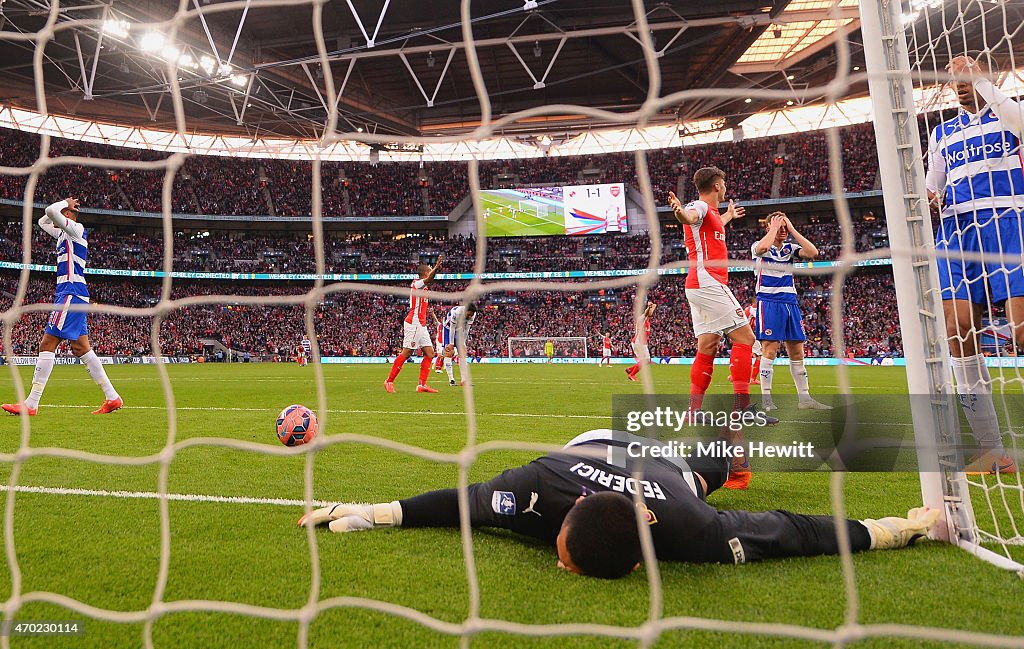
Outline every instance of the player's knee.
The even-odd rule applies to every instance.
[[[745,326],[731,332],[730,337],[731,341],[736,344],[751,345],[756,341],[752,330],[749,326]]]

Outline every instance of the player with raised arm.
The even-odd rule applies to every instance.
[[[423,349],[424,359],[421,364],[417,392],[437,393],[437,390],[428,386],[427,382],[434,355],[434,350],[427,327],[428,300],[424,290],[433,280],[442,262],[442,256],[440,253],[433,267],[420,263],[418,270],[419,278],[410,283],[410,293],[409,310],[403,324],[403,332],[404,340],[402,349],[396,358],[384,386],[387,392],[395,393],[394,381],[415,349]]]
[[[650,318],[656,308],[656,304],[650,301],[646,306],[642,314],[642,322],[631,341],[632,348],[636,362],[633,366],[625,370],[628,380],[635,382],[639,379],[635,378],[642,366],[650,362],[649,340],[650,332]]]
[[[77,221],[80,202],[73,197],[48,205],[38,223],[40,228],[56,240],[57,278],[55,308],[50,315],[38,348],[39,352],[33,375],[30,393],[23,403],[5,404],[1,406],[7,413],[36,415],[40,400],[55,363],[55,351],[62,340],[68,340],[74,354],[86,368],[90,376],[104,392],[105,400],[92,414],[108,414],[122,407],[124,402],[112,385],[99,359],[91,347],[88,336],[87,313],[83,311],[69,311],[72,305],[89,303],[90,299],[84,276],[88,250],[86,229]]]
[[[611,367],[612,353],[610,332],[605,331],[602,335],[602,358],[598,365]]]
[[[475,320],[478,308],[474,302],[466,306],[458,305],[449,310],[445,317],[442,329],[442,339],[444,363],[444,368],[449,378],[449,385],[453,387],[457,385],[454,378],[453,359],[457,353],[460,345],[465,349],[468,342],[469,329]],[[458,385],[464,385],[464,381],[460,380]]]
[[[685,282],[685,293],[690,307],[694,332],[697,338],[697,352],[691,369],[690,410],[699,410],[712,379],[715,357],[724,336],[731,341],[730,368],[736,411],[752,408],[749,393],[752,347],[755,341],[753,331],[739,303],[728,286],[728,249],[726,245],[725,226],[734,219],[745,217],[745,208],[736,206],[730,199],[726,213],[720,213],[718,207],[725,200],[727,192],[725,172],[714,166],[697,169],[692,179],[700,197],[684,206],[673,192],[669,191],[669,203],[676,218],[683,227],[690,265]],[[749,463],[744,456],[733,459],[732,472],[726,488],[745,489],[749,484],[751,476]],[[777,419],[767,416],[766,421],[772,424],[778,423]]]
[[[832,409],[828,405],[820,403],[810,396],[807,370],[804,364],[804,349],[806,338],[803,328],[792,268],[792,264],[799,259],[812,260],[818,256],[818,249],[794,227],[789,218],[783,212],[773,212],[767,216],[765,235],[750,247],[755,263],[757,308],[755,334],[762,347],[762,356],[759,366],[763,409],[768,410],[776,409],[771,395],[775,360],[781,343],[785,344],[790,363],[790,370],[798,395],[798,407],[804,409]],[[791,235],[794,241],[787,241]]]
[[[1016,473],[1017,464],[1004,449],[992,395],[992,382],[984,356],[978,348],[978,333],[988,305],[1004,303],[1017,348],[1024,346],[1024,269],[1021,265],[1024,199],[1024,173],[1022,169],[1020,140],[1024,124],[1022,105],[1006,95],[982,74],[978,64],[969,56],[957,56],[946,67],[953,76],[961,109],[956,116],[938,125],[929,136],[927,194],[941,217],[936,239],[937,263],[955,384],[965,416],[982,451],[968,460],[968,473]],[[1005,259],[967,260],[962,253],[1006,254]]]
[[[783,511],[753,512],[716,509],[706,503],[707,496],[721,486],[728,471],[728,461],[714,458],[634,457],[626,449],[661,445],[659,441],[607,429],[587,431],[569,442],[561,451],[543,456],[526,465],[506,471],[486,482],[468,485],[469,518],[471,526],[504,528],[555,546],[559,568],[578,574],[614,579],[630,574],[642,560],[636,509],[648,525],[657,559],[668,561],[739,564],[773,558],[839,554],[837,527],[832,516],[801,515]],[[458,490],[445,488],[398,501],[370,505],[340,504],[317,509],[299,519],[299,525],[315,525],[340,533],[384,527],[422,528],[433,527],[459,528],[460,522]],[[906,547],[931,530],[941,514],[937,509],[916,508],[903,517],[844,521],[852,552]],[[644,502],[635,506],[632,493],[641,492]]]

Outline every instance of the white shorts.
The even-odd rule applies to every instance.
[[[752,346],[752,354],[755,356],[759,356],[763,355],[763,349],[761,341],[756,340]]]
[[[631,343],[634,355],[636,359],[645,362],[650,361],[650,357],[649,346],[634,342],[635,343]]]
[[[686,288],[685,293],[690,306],[695,336],[711,333],[723,336],[750,323],[729,287],[719,284],[711,286],[696,288]]]
[[[403,348],[416,349],[433,346],[426,326],[416,323],[403,322],[404,336]]]
[[[612,356],[611,351],[610,349],[603,349],[602,352],[602,356],[610,358]]]

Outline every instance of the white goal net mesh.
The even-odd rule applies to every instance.
[[[468,647],[481,633],[539,637],[579,635],[634,641],[647,648],[671,631],[684,630],[841,645],[867,639],[906,639],[991,646],[1021,646],[1022,638],[1002,634],[999,628],[979,630],[878,622],[861,615],[863,592],[842,521],[847,511],[846,475],[837,471],[830,478],[831,506],[840,534],[840,574],[830,571],[826,579],[842,579],[836,591],[842,622],[832,627],[665,614],[662,567],[656,559],[647,525],[640,525],[647,596],[642,622],[629,626],[596,623],[530,624],[484,613],[480,578],[466,504],[471,470],[482,454],[497,450],[553,452],[561,446],[512,440],[481,442],[470,365],[464,367],[467,436],[456,450],[439,451],[347,429],[335,410],[339,396],[330,393],[321,364],[314,361],[315,406],[323,433],[311,444],[296,448],[218,436],[178,438],[180,412],[175,407],[175,386],[165,365],[155,365],[167,406],[166,437],[159,452],[133,457],[49,446],[35,435],[34,421],[22,417],[17,451],[0,455],[9,470],[3,521],[4,550],[11,583],[3,608],[6,620],[17,619],[25,605],[47,603],[70,615],[106,622],[143,624],[142,646],[155,647],[154,626],[162,617],[178,613],[216,613],[297,624],[296,646],[311,646],[311,625],[324,613],[338,609],[359,609],[460,639]],[[305,531],[310,563],[308,598],[302,605],[277,607],[210,599],[172,599],[167,596],[175,534],[170,514],[170,473],[179,455],[191,449],[225,449],[271,456],[303,455],[305,511],[313,509],[318,456],[339,445],[361,445],[455,467],[461,510],[461,542],[468,607],[457,622],[385,600],[353,596],[322,597],[321,537],[313,528]],[[55,591],[27,591],[22,581],[26,550],[18,541],[15,513],[23,467],[39,457],[120,467],[157,466],[156,493],[160,526],[158,573],[148,606],[125,610],[97,607]],[[320,278],[300,295],[213,295],[174,296],[174,227],[171,198],[186,155],[178,153],[157,161],[120,161],[51,155],[51,138],[43,134],[39,154],[30,166],[0,166],[0,175],[27,177],[23,215],[23,263],[32,264],[33,201],[50,199],[36,193],[41,174],[65,165],[162,173],[160,203],[163,216],[163,279],[160,299],[150,308],[127,308],[95,303],[75,310],[153,320],[149,338],[153,357],[162,354],[161,323],[176,310],[231,305],[293,304],[305,309],[305,332],[318,359],[315,312],[325,298],[378,293],[407,298],[409,288],[366,283],[327,283]],[[541,106],[494,120],[490,92],[477,58],[469,0],[461,0],[463,50],[483,117],[480,126],[456,143],[469,145],[493,136],[517,121],[568,113],[592,116],[602,122],[640,128],[654,115],[685,100],[743,97],[789,98],[795,91],[704,88],[661,96],[661,66],[676,64],[651,39],[644,2],[633,0],[638,51],[645,61],[649,100],[636,112],[611,112],[588,106]],[[995,31],[985,31],[987,50],[1016,70],[1013,48],[1023,21],[1010,19],[1010,1],[913,0],[912,7],[897,7],[897,14],[909,14],[905,25],[916,84],[940,81],[946,60],[960,53],[967,29],[995,25]],[[837,267],[797,269],[797,273],[831,281],[830,309],[833,355],[846,358],[843,287],[859,262],[911,254],[911,249],[876,249],[858,252],[844,190],[840,134],[829,130],[826,140],[838,228],[843,232]],[[979,534],[1010,557],[1021,537],[1023,495],[1019,476],[970,479]],[[632,330],[636,330],[649,292],[662,280],[658,270],[686,268],[687,262],[662,263],[663,243],[645,150],[637,150],[633,162],[650,240],[647,272],[633,276],[587,281],[587,291],[635,288]],[[316,40],[327,98],[338,93],[324,37],[324,2],[296,0],[250,0],[209,4],[181,2],[172,19],[158,26],[172,37],[184,24],[199,21],[203,12],[282,11],[297,5],[312,7],[311,35]],[[580,292],[581,284],[572,282],[480,279],[490,241],[481,235],[476,240],[476,276],[459,292],[431,291],[438,301],[469,304],[496,292],[525,291]],[[47,25],[33,34],[2,28],[0,38],[35,49],[36,109],[44,115],[53,107],[42,82],[46,49],[57,31],[77,27],[99,29],[92,21],[66,20],[57,1],[36,7],[47,15]],[[833,103],[864,87],[865,73],[853,69],[847,31],[854,27],[843,17],[835,44],[838,74],[830,83],[801,90],[804,96],[824,96]],[[24,315],[49,312],[53,305],[25,302],[31,271],[22,270],[11,308],[3,313],[5,354],[12,356],[12,329]],[[321,160],[312,159],[312,237],[317,275],[325,272]],[[336,104],[331,106],[322,140],[385,143],[397,138],[341,130]],[[1006,413],[1012,411],[1007,401],[1024,383],[1018,367],[992,373]],[[188,133],[177,77],[173,60],[166,64],[178,132]],[[480,164],[469,160],[469,182],[474,197],[480,194]],[[839,390],[849,393],[853,386],[845,365],[837,366]],[[27,395],[22,375],[12,365],[10,374],[20,401]],[[638,375],[645,392],[654,393],[652,371],[644,364]],[[1003,316],[993,301],[984,309],[990,324]],[[864,0],[865,10],[885,12],[887,1]],[[864,48],[882,51],[883,42],[864,42]],[[486,232],[482,213],[476,213],[477,231]],[[1016,451],[1018,437],[1008,433],[1005,442]],[[351,640],[345,624],[338,624],[341,640]],[[408,138],[407,144],[417,145],[436,138]],[[933,127],[938,116],[930,114],[922,123]],[[0,638],[3,649],[14,644],[6,634]],[[835,9],[849,17],[849,2]],[[632,591],[615,605],[634,600]],[[887,77],[885,70],[872,70],[873,76]],[[787,24],[785,12],[772,19]],[[133,549],[122,548],[127,561]],[[884,590],[885,580],[872,586]],[[387,560],[368,556],[366,562]]]

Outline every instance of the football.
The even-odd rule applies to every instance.
[[[302,405],[296,404],[287,407],[281,412],[277,420],[276,428],[278,437],[282,444],[289,446],[296,446],[308,443],[315,437],[318,431],[318,424],[316,416],[310,409]]]

